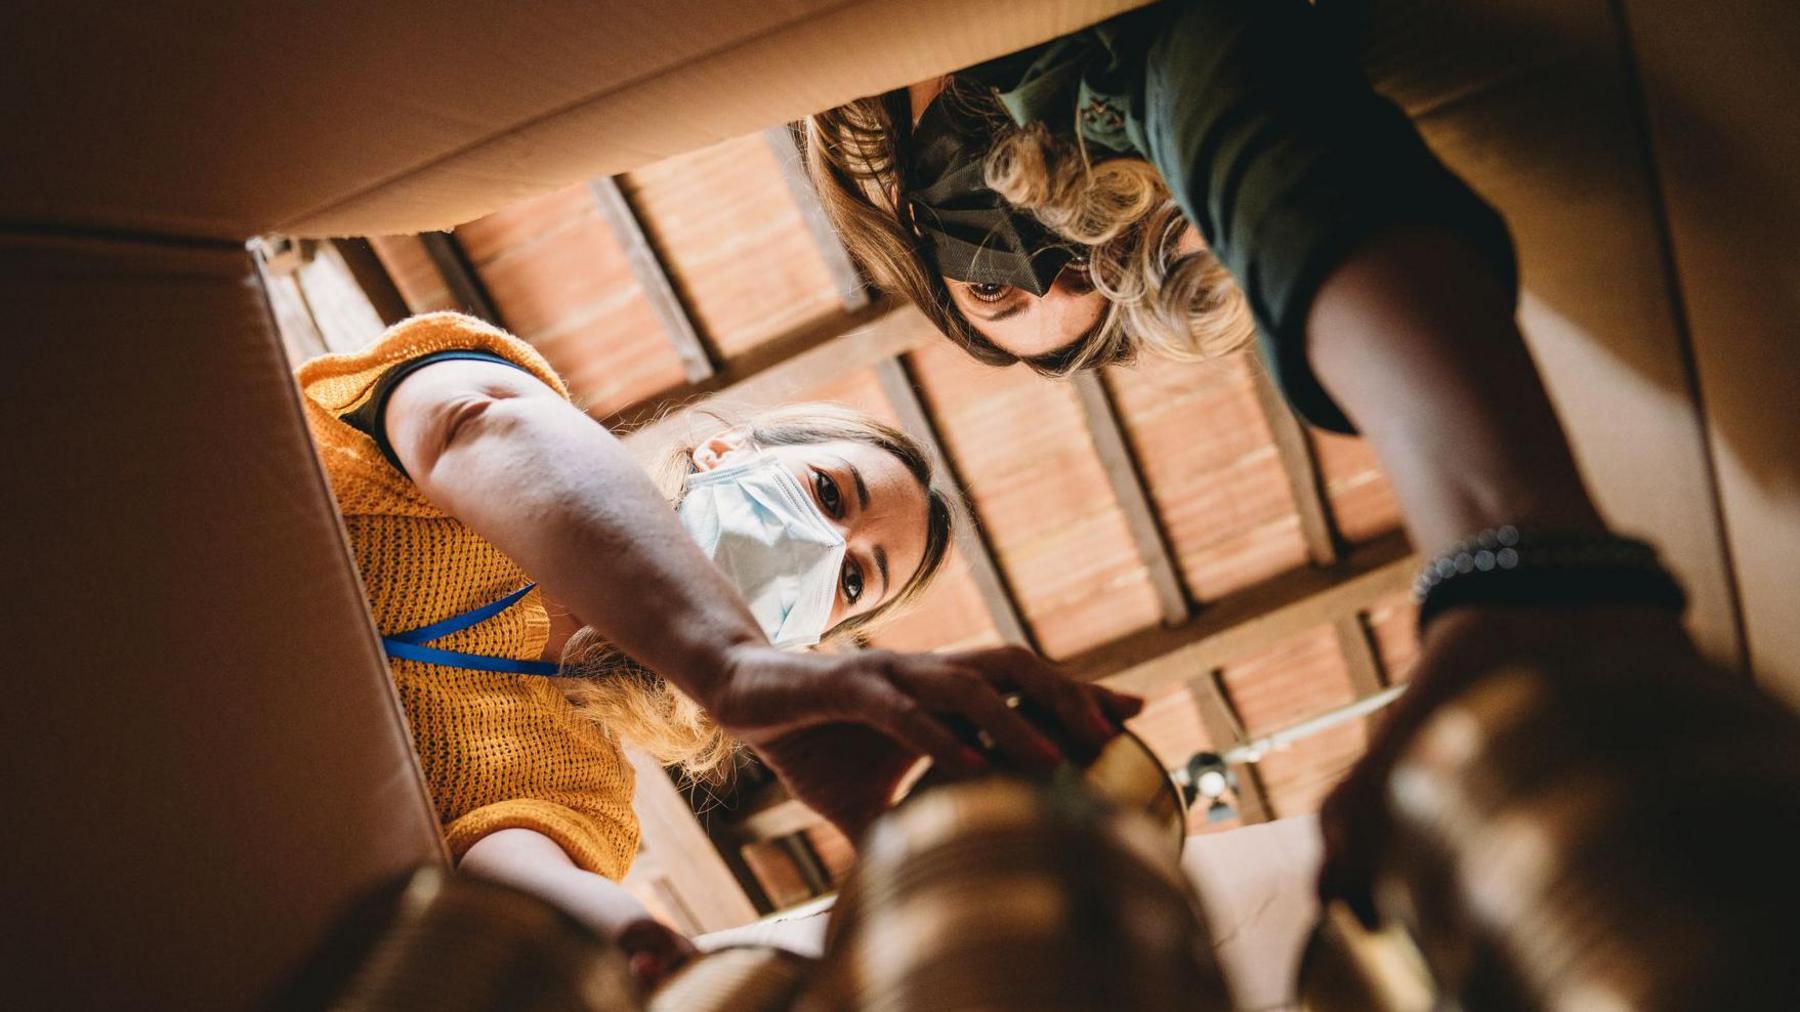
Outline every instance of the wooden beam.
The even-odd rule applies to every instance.
[[[1350,681],[1356,696],[1361,698],[1376,694],[1388,686],[1389,680],[1364,614],[1360,612],[1336,619],[1334,625],[1340,649],[1344,657]]]
[[[459,241],[449,232],[421,232],[418,237],[442,278],[450,295],[460,310],[504,329],[504,321],[474,266]]]
[[[370,242],[366,238],[331,239],[348,271],[383,324],[390,327],[412,315],[403,296]]]
[[[1308,554],[1314,565],[1329,566],[1339,561],[1345,544],[1336,526],[1324,487],[1313,440],[1278,389],[1264,364],[1257,360],[1252,366],[1258,400],[1269,425],[1294,500]],[[1351,681],[1358,696],[1370,695],[1384,688],[1388,681],[1361,612],[1336,617],[1333,624]]]
[[[1276,386],[1266,367],[1253,358],[1251,366],[1258,401],[1271,429],[1280,462],[1286,475],[1299,518],[1302,535],[1313,565],[1330,566],[1338,560],[1342,547],[1320,476],[1312,442],[1304,427]]]
[[[1072,658],[1061,666],[1080,680],[1106,679],[1114,688],[1143,692],[1195,678],[1196,674],[1274,645],[1296,635],[1368,608],[1380,598],[1409,588],[1419,562],[1400,531],[1350,551],[1334,568],[1301,568],[1214,601],[1184,625],[1175,628],[1151,627]]]
[[[803,832],[780,838],[776,843],[792,863],[814,898],[831,892],[833,887],[830,873],[825,867],[812,844],[810,838]]]
[[[861,311],[795,331],[734,358],[708,381],[684,387],[602,421],[613,431],[625,433],[627,444],[663,446],[692,411],[722,404],[740,411],[770,407],[793,400],[848,373],[868,368],[934,339],[937,333],[915,308],[872,305]]]
[[[919,395],[914,379],[901,358],[888,358],[874,367],[883,390],[905,429],[924,445],[942,484],[946,486],[959,513],[955,541],[971,576],[986,605],[995,628],[1005,642],[1036,647],[1035,640],[1021,616],[1016,597],[999,566],[991,543],[963,490],[965,486],[948,455],[944,451],[938,429]]]
[[[766,129],[764,136],[780,165],[784,179],[840,296],[846,310],[858,309],[869,301],[868,285],[831,223],[803,164],[796,132],[797,123]]]
[[[778,782],[764,789],[762,800],[730,824],[729,831],[731,838],[747,843],[778,839],[804,831],[822,822],[823,818],[803,803],[791,797]]]
[[[1189,680],[1188,687],[1193,696],[1214,751],[1223,754],[1233,746],[1247,740],[1246,731],[1224,685],[1221,669],[1213,668]],[[1264,786],[1253,763],[1234,763],[1231,768],[1237,783],[1236,793],[1241,821],[1247,824],[1270,821],[1273,811]]]
[[[1141,466],[1127,439],[1117,406],[1103,378],[1093,371],[1081,371],[1072,378],[1085,421],[1114,496],[1125,518],[1135,547],[1158,598],[1164,625],[1173,626],[1185,623],[1191,612],[1190,598],[1182,582],[1170,542],[1151,501]]]
[[[636,209],[613,176],[590,180],[589,187],[601,216],[607,223],[625,253],[634,275],[681,360],[689,383],[704,380],[717,370],[721,357],[704,338],[695,323],[693,314],[676,289],[668,266],[650,240]]]

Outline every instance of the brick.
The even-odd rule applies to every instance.
[[[1328,501],[1342,536],[1352,543],[1367,542],[1399,527],[1401,522],[1398,501],[1366,440],[1314,430],[1315,450]]]
[[[927,405],[934,411],[947,451],[963,476],[965,489],[1017,596],[1021,612],[1048,656],[1067,656],[1155,622],[1159,613],[1155,596],[1094,449],[1072,389],[1020,369],[996,370],[975,363],[946,342],[917,351],[911,356]]]
[[[457,308],[440,274],[423,245],[415,235],[371,237],[371,245],[411,312],[416,314]]]
[[[668,265],[674,282],[693,312],[697,326],[728,359],[779,335],[842,310],[839,295],[775,158],[762,134],[753,134],[664,161],[629,174],[621,184],[639,210],[644,228]]]
[[[1255,395],[1249,362],[1239,355],[1202,363],[1145,363],[1109,372],[1115,395],[1157,511],[1190,591],[1201,601],[1213,600],[1305,563],[1307,558],[1289,485]]]

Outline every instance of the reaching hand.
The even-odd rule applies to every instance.
[[[1046,776],[1065,760],[1061,748],[1006,703],[1005,694],[1015,691],[1051,715],[1073,743],[1095,749],[1117,733],[1118,722],[1138,713],[1143,701],[1098,686],[1073,681],[1032,652],[1011,646],[948,654],[902,654],[878,650],[839,654],[792,653],[764,646],[745,646],[734,652],[725,685],[712,702],[711,713],[728,732],[761,752],[798,798],[831,820],[853,838],[890,802],[895,784],[919,755],[927,755],[956,775],[973,775],[989,767],[987,759],[952,730],[956,724],[982,731],[1011,768]]]
[[[1446,613],[1431,626],[1414,670],[1411,689],[1398,701],[1370,742],[1367,753],[1321,806],[1320,821],[1326,847],[1319,888],[1324,898],[1345,900],[1370,926],[1376,922],[1371,880],[1391,837],[1389,773],[1424,724],[1446,702],[1489,675],[1525,667],[1553,680],[1616,684],[1618,694],[1640,693],[1664,680],[1706,680],[1717,676],[1698,656],[1673,615],[1650,609],[1615,608],[1467,609]]]
[[[619,927],[613,935],[613,941],[624,951],[633,978],[644,993],[652,991],[689,960],[697,956],[697,951],[689,939],[652,916],[646,914]]]

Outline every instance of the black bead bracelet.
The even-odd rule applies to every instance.
[[[1414,597],[1419,605],[1418,628],[1422,632],[1435,617],[1450,608],[1469,605],[1619,605],[1664,607],[1679,613],[1685,605],[1685,595],[1673,576],[1662,566],[1653,547],[1645,541],[1601,532],[1542,531],[1508,525],[1484,531],[1435,558],[1423,568],[1413,587]]]

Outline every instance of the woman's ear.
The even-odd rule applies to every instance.
[[[750,451],[751,443],[748,433],[739,426],[717,433],[696,447],[691,454],[694,472],[706,472],[735,461],[736,457]]]

